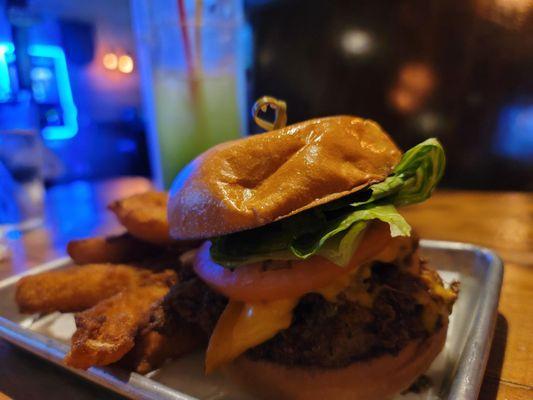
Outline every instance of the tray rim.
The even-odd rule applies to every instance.
[[[469,243],[424,239],[419,242],[422,247],[444,250],[469,251],[480,255],[486,258],[489,271],[481,295],[478,312],[474,322],[475,329],[469,336],[459,358],[458,367],[447,396],[447,400],[476,400],[481,387],[489,355],[498,313],[498,306],[503,278],[503,262],[496,252],[488,248]],[[85,371],[66,366],[62,361],[67,350],[67,346],[36,332],[30,330],[0,315],[0,337],[14,345],[38,356],[96,384],[129,398],[140,399],[151,399],[156,398],[164,400],[196,400],[195,398],[170,388],[166,385],[134,372],[129,373],[116,367],[93,367]],[[0,289],[13,285],[22,277],[62,267],[72,262],[69,257],[63,257],[39,265],[23,273],[12,276],[0,281]]]

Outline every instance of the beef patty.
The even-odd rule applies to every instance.
[[[428,329],[424,311],[429,301],[441,306],[445,300],[429,293],[428,282],[392,264],[376,262],[370,266],[370,272],[363,282],[363,287],[372,299],[371,304],[364,305],[354,299],[349,288],[338,295],[335,302],[328,301],[319,294],[311,293],[302,297],[294,310],[292,323],[289,328],[280,332],[269,340],[247,351],[246,356],[256,360],[266,360],[286,365],[300,365],[332,368],[345,366],[353,362],[385,353],[395,354],[405,346],[409,340],[425,337],[441,326],[447,317],[447,313],[437,314],[433,328]],[[227,299],[212,290],[192,272],[178,284],[172,288],[164,303],[167,313],[176,313],[186,321],[196,324],[209,336],[212,332],[227,303]],[[425,307],[420,304],[420,293],[425,295]],[[430,274],[440,284],[438,274]],[[422,264],[421,270],[428,269]]]

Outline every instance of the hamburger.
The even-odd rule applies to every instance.
[[[180,240],[204,240],[203,244],[190,259],[191,268],[183,271],[180,283],[173,287],[165,302],[165,308],[176,316],[200,327],[209,337],[205,368],[207,373],[218,370],[239,381],[258,397],[282,399],[385,399],[408,388],[427,369],[444,345],[450,312],[457,295],[457,283],[446,287],[439,276],[419,254],[417,238],[397,208],[427,200],[442,176],[445,164],[444,150],[436,139],[428,139],[403,154],[376,122],[351,116],[336,116],[309,120],[269,132],[221,144],[200,155],[177,176],[171,189],[168,210],[171,237]]]

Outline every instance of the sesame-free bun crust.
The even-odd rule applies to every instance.
[[[419,376],[425,372],[442,349],[446,340],[447,324],[429,338],[411,342],[395,356],[385,355],[365,361],[355,362],[347,367],[338,369],[310,369],[295,367],[287,367],[269,362],[253,361],[243,356],[224,368],[224,372],[228,378],[235,382],[255,398],[262,399],[293,400],[321,400],[325,399],[346,400],[386,400],[408,388]]]
[[[172,187],[168,210],[171,236],[177,239],[202,239],[258,227],[328,202],[359,190],[370,184],[384,180],[400,160],[401,152],[390,138],[375,122],[351,116],[338,116],[309,120],[277,130],[221,144],[210,149],[191,162],[176,178]]]

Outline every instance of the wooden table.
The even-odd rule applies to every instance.
[[[533,399],[533,194],[450,191],[443,190],[435,194],[433,198],[423,204],[406,208],[402,212],[423,238],[470,242],[492,248],[500,254],[505,263],[505,273],[496,331],[480,399],[522,400]],[[141,178],[123,178],[94,185],[80,182],[53,188],[48,194],[47,222],[45,227],[23,235],[12,234],[6,241],[10,251],[10,259],[0,261],[0,279],[22,272],[40,263],[64,255],[65,244],[72,238],[107,233],[118,230],[118,226],[110,214],[105,211],[105,205],[111,200],[150,188],[149,182]],[[97,399],[117,397],[0,340],[0,393],[15,399],[40,399],[44,398],[65,399]]]

